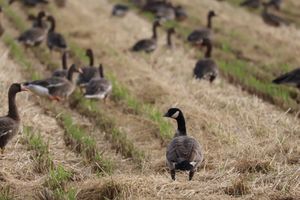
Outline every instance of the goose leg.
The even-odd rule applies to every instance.
[[[195,171],[193,170],[192,169],[189,173],[189,181],[191,181],[194,175]]]
[[[171,170],[170,174],[171,172],[171,175],[172,180],[176,181],[175,180],[175,169],[174,169],[172,170]]]

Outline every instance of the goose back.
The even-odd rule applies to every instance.
[[[278,84],[286,84],[295,86],[299,88],[300,90],[300,68],[296,68],[298,69],[295,69],[290,72],[286,73],[282,75],[281,75],[272,81],[273,83]]]

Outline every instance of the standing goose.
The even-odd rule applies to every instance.
[[[34,81],[25,83],[24,86],[25,87],[32,92],[40,96],[47,97],[52,100],[56,100],[59,101],[71,95],[75,88],[75,87],[72,81],[74,71],[75,72],[81,72],[81,70],[76,67],[74,63],[69,69],[68,72],[67,78],[57,77],[52,77],[47,79]]]
[[[255,9],[259,8],[261,3],[261,0],[245,0],[239,4],[241,5],[239,6],[244,6]]]
[[[67,59],[67,52],[64,52],[62,56],[62,68],[64,69],[57,70],[53,72],[52,77],[64,77],[66,78],[68,74]]]
[[[16,94],[19,92],[27,90],[20,84],[16,83],[15,83],[10,86],[8,94],[8,98],[9,110],[7,115],[2,117],[0,117],[0,144],[1,152],[3,155],[5,147],[9,140],[11,139],[18,133],[19,129],[20,122],[20,118],[16,104],[15,100],[16,98]]]
[[[188,18],[188,16],[186,12],[186,10],[181,6],[179,5],[174,8],[175,12],[175,16],[177,21],[183,21]]]
[[[159,21],[154,21],[152,29],[153,33],[152,38],[148,39],[144,39],[140,40],[133,46],[131,50],[136,52],[139,51],[144,51],[148,53],[152,52],[153,51],[157,48],[157,27],[161,25],[160,24]]]
[[[113,16],[124,17],[127,13],[129,9],[129,7],[125,5],[121,4],[117,4],[115,5],[114,6],[112,12],[112,14]]]
[[[272,26],[277,27],[284,25],[289,25],[289,23],[287,21],[280,17],[276,15],[269,13],[268,9],[269,5],[268,3],[263,3],[264,8],[261,15],[263,19],[263,21],[267,24]]]
[[[89,62],[90,60],[89,66],[84,67],[82,68],[82,72],[78,77],[77,84],[80,86],[84,86],[88,84],[91,79],[99,76],[98,70],[95,66],[94,68],[94,55],[92,49],[87,49],[86,52],[86,56],[89,57]]]
[[[157,11],[155,13],[156,17],[161,20],[165,21],[172,20],[176,19],[176,15],[175,10],[172,4],[168,2],[163,6],[158,7]]]
[[[99,71],[100,77],[98,78],[94,78],[89,81],[85,88],[86,90],[85,94],[85,98],[91,98],[100,99],[104,99],[104,101],[112,90],[112,85],[104,76],[102,63],[99,67]]]
[[[194,174],[198,167],[201,163],[203,159],[203,156],[200,145],[193,137],[187,136],[185,121],[185,119],[181,110],[177,108],[170,108],[164,117],[174,118],[177,122],[178,127],[175,133],[174,137],[168,146],[166,152],[167,164],[170,170],[172,180],[175,180],[175,176],[176,170],[182,170],[189,171],[189,180],[192,180]]]
[[[24,4],[22,5],[34,7],[35,6],[39,4],[47,4],[49,3],[48,0],[22,0],[20,1]],[[9,4],[11,4],[17,0],[9,0]]]
[[[211,40],[212,40],[213,35],[212,28],[212,18],[216,16],[215,12],[211,10],[211,11],[208,12],[207,19],[207,27],[198,29],[193,31],[188,37],[188,42],[191,42],[189,43],[197,45],[201,44],[203,39],[207,38]]]
[[[171,48],[173,47],[172,39],[172,35],[175,34],[175,29],[173,28],[169,28],[167,31],[167,46]]]
[[[207,49],[205,54],[205,58],[202,59],[197,62],[195,67],[194,70],[194,75],[196,79],[207,79],[211,82],[213,82],[217,76],[218,74],[218,69],[217,65],[213,59],[211,57],[212,49],[213,47],[210,39],[204,39],[202,44],[204,47],[205,45]]]
[[[37,46],[41,44],[45,39],[47,34],[47,28],[45,27],[43,27],[42,20],[43,16],[42,15],[38,18],[37,19],[37,26],[35,27],[33,27],[23,32],[17,39],[19,42],[24,44],[26,46],[24,47],[33,46]]]
[[[47,45],[51,52],[53,50],[62,51],[66,50],[67,46],[66,42],[63,36],[59,33],[55,32],[55,29],[56,25],[55,20],[53,16],[48,16],[47,19],[47,21],[49,21],[51,25],[49,31],[48,30],[47,41]]]
[[[300,68],[296,68],[298,69],[295,69],[290,72],[284,74],[278,77],[272,81],[273,83],[278,84],[285,84],[294,86],[298,88],[299,90],[300,88]]]

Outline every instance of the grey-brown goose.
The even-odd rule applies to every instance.
[[[175,34],[175,29],[173,28],[169,28],[167,31],[167,46],[171,48],[173,47],[172,39],[172,35]]]
[[[24,4],[22,5],[33,7],[39,4],[47,4],[50,2],[47,0],[19,0]],[[9,0],[9,4],[11,4],[17,0]]]
[[[261,15],[265,23],[272,26],[277,27],[284,25],[289,25],[289,23],[284,19],[278,16],[271,13],[269,13],[268,9],[270,5],[266,4],[268,3],[263,3],[264,8]]]
[[[176,18],[176,13],[174,8],[172,4],[168,2],[166,3],[165,4],[165,5],[158,7],[156,12],[155,13],[156,17],[161,20],[165,21],[170,20],[175,20]]]
[[[100,64],[99,69],[99,73],[100,77],[91,79],[85,88],[85,98],[92,99],[106,99],[112,90],[112,86],[111,82],[104,78],[103,68],[102,64]]]
[[[153,51],[157,48],[157,27],[161,25],[160,24],[158,20],[154,21],[152,28],[153,33],[152,38],[148,39],[144,39],[140,40],[137,42],[135,44],[132,48],[131,50],[136,52],[140,51],[144,51],[148,53],[152,52]]]
[[[89,65],[82,68],[82,72],[78,77],[77,83],[79,86],[83,86],[87,85],[92,78],[99,77],[98,68],[94,67],[94,54],[92,50],[93,49],[87,49],[86,52],[86,56],[89,57]]]
[[[41,11],[36,15],[38,16],[30,15],[29,14],[28,19],[32,21],[32,27],[38,27],[46,29],[48,29],[49,26],[47,22],[44,20],[43,19],[46,15],[47,14],[43,11]],[[41,19],[41,24],[40,22]]]
[[[57,70],[53,72],[52,77],[67,77],[68,73],[67,59],[68,53],[66,52],[64,52],[62,56],[62,69]]]
[[[259,8],[261,4],[261,0],[245,0],[239,4],[241,5],[239,6],[244,6],[255,9]]]
[[[174,118],[177,122],[178,127],[175,133],[174,137],[168,146],[166,152],[167,164],[170,170],[172,180],[175,180],[175,176],[176,170],[180,170],[189,171],[189,180],[192,180],[194,174],[198,167],[201,163],[203,159],[203,155],[200,144],[193,137],[187,136],[186,126],[185,119],[181,110],[177,108],[170,108],[164,117]]]
[[[211,11],[208,12],[207,19],[207,27],[202,28],[194,30],[190,35],[189,35],[187,40],[192,44],[198,45],[203,42],[202,41],[202,40],[207,38],[211,40],[212,40],[213,35],[212,28],[212,18],[216,16],[215,12],[211,10]]]
[[[56,23],[54,17],[52,16],[48,16],[47,19],[50,23],[51,25],[49,31],[48,29],[47,40],[47,45],[50,50],[50,51],[55,50],[61,52],[66,50],[67,46],[65,39],[62,34],[55,32]]]
[[[8,102],[9,108],[8,113],[6,116],[0,117],[0,146],[1,152],[3,155],[5,147],[9,141],[11,139],[18,133],[19,129],[20,122],[20,118],[17,107],[16,102],[16,94],[22,91],[26,90],[21,84],[15,83],[10,86],[8,93]]]
[[[0,38],[2,36],[5,30],[4,29],[4,28],[2,24],[2,8],[0,5]]]
[[[17,39],[19,42],[24,44],[26,48],[27,47],[32,46],[37,46],[41,44],[46,38],[47,34],[47,28],[42,26],[42,19],[40,18],[38,18],[37,25],[37,27],[33,27],[23,32]]]
[[[294,86],[298,88],[299,90],[300,88],[300,68],[296,68],[298,69],[295,69],[290,72],[284,74],[278,77],[272,81],[273,83],[278,84],[285,84]]]
[[[71,95],[75,88],[75,86],[72,81],[73,81],[73,73],[76,72],[81,72],[81,68],[77,68],[75,64],[74,64],[69,68],[67,78],[57,77],[53,77],[42,80],[38,80],[24,83],[24,87],[25,87],[32,92],[38,95],[38,96],[47,97],[52,100],[56,100],[59,101],[69,97]]]
[[[196,64],[196,65],[194,69],[194,75],[196,79],[207,79],[211,82],[213,82],[218,75],[218,69],[217,65],[213,59],[211,57],[212,50],[213,48],[211,40],[208,39],[204,39],[202,43],[203,46],[206,46],[207,49],[205,54],[205,58],[199,60]]]

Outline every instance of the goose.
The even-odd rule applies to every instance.
[[[218,69],[217,65],[213,59],[211,57],[212,49],[213,47],[210,39],[204,39],[202,44],[204,47],[205,45],[207,49],[205,54],[205,58],[199,60],[196,64],[196,65],[194,69],[194,77],[197,79],[207,79],[211,82],[213,82],[217,76],[218,74]]]
[[[55,29],[56,25],[55,20],[53,16],[48,16],[47,19],[47,21],[49,21],[51,25],[49,31],[48,30],[47,41],[47,45],[51,52],[53,50],[62,51],[66,50],[67,46],[65,39],[60,33],[55,32]]]
[[[186,10],[181,6],[179,5],[174,8],[175,12],[175,16],[177,21],[183,21],[188,18],[188,16],[186,12]]]
[[[87,49],[86,52],[86,56],[88,56],[90,61],[89,66],[88,66],[81,68],[83,73],[79,74],[77,81],[77,85],[84,87],[84,86],[88,84],[91,79],[99,76],[98,70],[95,66],[94,68],[94,55],[92,49]]]
[[[53,77],[42,80],[38,80],[24,83],[24,87],[26,88],[35,94],[39,95],[37,96],[47,97],[52,100],[62,101],[64,98],[68,98],[72,93],[74,91],[75,87],[72,81],[73,75],[74,72],[78,72],[81,73],[81,69],[77,68],[75,64],[74,64],[69,68],[67,78],[57,77]]]
[[[104,99],[104,101],[112,90],[112,85],[104,76],[102,63],[101,65],[100,63],[99,70],[100,77],[94,78],[89,81],[85,88],[85,98],[91,99],[95,98],[96,99]]]
[[[2,36],[5,30],[4,29],[4,28],[2,24],[2,8],[0,5],[0,38]]]
[[[42,18],[38,18],[37,27],[33,27],[23,32],[17,39],[19,42],[24,44],[26,48],[30,46],[38,46],[45,40],[47,33],[47,28],[42,26]]]
[[[255,9],[259,8],[261,3],[261,0],[245,0],[239,4],[241,5],[239,6],[244,6]]]
[[[154,21],[153,26],[152,28],[153,32],[152,38],[148,39],[144,39],[140,40],[137,42],[135,44],[132,48],[131,50],[136,52],[139,51],[144,51],[148,53],[153,52],[157,47],[157,27],[161,25],[160,24],[158,20]]]
[[[282,2],[282,0],[269,0],[268,4],[267,2],[268,6],[273,6],[276,10],[280,10]]]
[[[3,155],[5,148],[5,147],[11,138],[12,139],[19,131],[20,121],[20,117],[18,111],[16,103],[16,94],[22,91],[26,91],[26,88],[22,87],[24,86],[18,83],[15,83],[10,86],[8,93],[8,102],[9,108],[8,113],[6,116],[0,117],[0,144],[1,152]]]
[[[278,84],[285,84],[294,86],[298,88],[299,90],[300,88],[300,68],[297,68],[289,72],[282,75],[281,75],[272,81],[273,83]]]
[[[167,31],[167,46],[171,48],[173,47],[172,39],[172,35],[175,34],[175,29],[173,28],[169,28]]]
[[[263,21],[267,24],[272,26],[277,27],[284,25],[289,25],[289,23],[287,21],[280,17],[276,15],[269,13],[268,9],[269,5],[268,3],[263,3],[264,8],[261,15],[263,19]]]
[[[171,118],[176,120],[178,127],[175,133],[174,137],[167,147],[166,156],[167,160],[167,164],[170,170],[171,178],[175,181],[175,176],[176,170],[182,170],[189,171],[189,180],[192,180],[194,174],[198,167],[201,163],[203,159],[203,154],[201,150],[201,147],[197,140],[192,137],[187,136],[185,120],[184,116],[181,110],[177,108],[170,108],[164,116],[165,117]]]
[[[38,16],[30,15],[29,14],[28,19],[32,21],[32,27],[38,27],[46,29],[48,29],[48,27],[49,27],[47,22],[42,19],[46,16],[46,13],[44,11],[40,11],[37,15]],[[41,24],[40,22],[41,20]]]
[[[68,53],[66,52],[64,52],[62,56],[62,68],[64,69],[61,69],[57,70],[52,73],[52,77],[67,77],[68,71],[67,63],[67,59]]]
[[[192,43],[190,44],[194,44],[199,45],[201,43],[203,39],[207,38],[211,40],[212,40],[212,36],[213,34],[211,28],[212,30],[212,18],[216,16],[215,12],[211,10],[211,11],[208,12],[207,19],[207,27],[198,29],[193,31],[188,37],[188,42]]]
[[[56,5],[56,6],[62,8],[66,6],[67,0],[56,0],[54,1]]]
[[[124,17],[128,11],[129,9],[129,7],[125,5],[121,4],[117,4],[115,5],[114,6],[112,12],[112,14],[113,16]]]
[[[144,5],[142,9],[145,11],[152,12],[152,13],[156,13],[158,10],[159,9],[164,6],[166,6],[167,3],[169,3],[165,0],[156,0],[150,1],[148,0]]]
[[[22,5],[34,7],[35,6],[39,4],[47,4],[50,2],[47,0],[22,0],[20,1],[24,4]],[[9,0],[9,4],[11,4],[17,0]]]
[[[168,2],[163,5],[158,7],[155,13],[156,17],[161,20],[164,21],[173,20],[177,17],[176,16],[175,10],[172,4]]]

